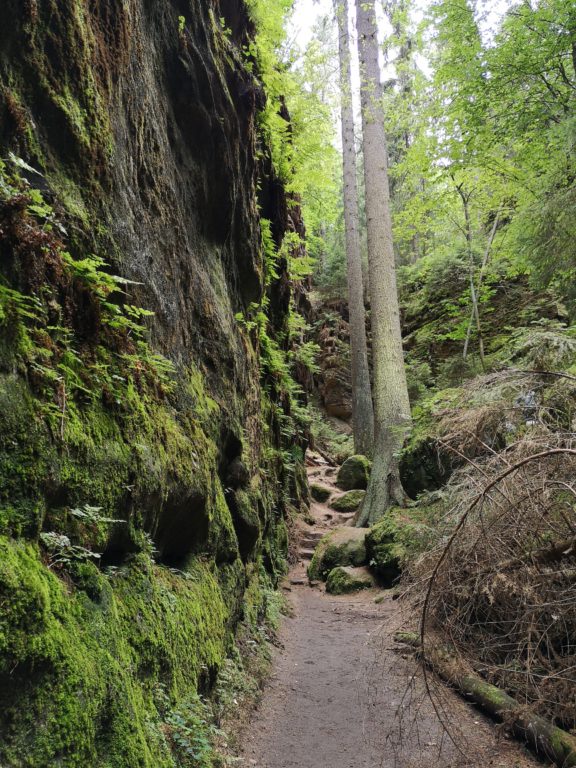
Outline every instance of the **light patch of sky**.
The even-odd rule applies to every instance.
[[[314,27],[321,18],[327,16],[334,17],[333,0],[295,0],[287,38],[303,52],[314,36]],[[485,45],[491,45],[500,21],[507,10],[517,4],[519,0],[476,0],[477,19]],[[353,54],[351,59],[353,87],[352,92],[355,111],[358,116],[360,107],[359,102],[360,80],[357,57]],[[382,44],[392,31],[391,25],[384,14],[381,2],[377,2],[376,7],[379,24],[379,34]],[[432,4],[433,0],[414,0],[413,21],[417,24],[422,21]],[[353,52],[356,48],[355,0],[349,0],[349,23]],[[418,54],[416,61],[419,68],[427,75],[431,75],[431,68],[426,58]],[[383,78],[394,77],[394,68],[386,65],[382,53],[382,68]],[[339,132],[335,131],[336,144],[339,144]]]
[[[294,9],[292,16],[290,37],[296,41],[302,51],[313,37],[314,26],[321,17],[327,15],[333,15],[333,0],[295,0]],[[477,0],[477,17],[484,41],[489,44],[492,40],[499,22],[506,11],[517,4],[518,0]],[[417,0],[414,7],[414,21],[420,21],[432,5],[432,0]],[[384,15],[379,2],[376,7],[379,12],[381,33],[383,37],[390,32],[390,27]],[[353,2],[349,2],[351,26],[353,36],[355,28],[353,10]]]
[[[289,37],[296,40],[297,44],[301,49],[305,49],[312,38],[314,26],[318,21],[322,17],[333,13],[333,7],[332,0],[296,0],[294,9],[291,20],[291,33]]]
[[[333,0],[295,0],[291,21],[291,30],[290,37],[295,40],[302,50],[307,46],[313,37],[315,24],[324,16],[334,17],[334,7]],[[391,32],[391,28],[384,15],[380,2],[377,6],[380,33],[382,38]],[[351,37],[354,46],[356,43],[355,5],[353,0],[349,0],[349,16]],[[351,65],[354,67],[354,57]]]
[[[313,38],[315,26],[321,18],[328,16],[334,19],[335,25],[333,0],[295,0],[294,6],[290,21],[288,39],[295,42],[302,52]],[[360,123],[360,76],[357,56],[353,53],[351,57],[352,81],[352,96],[355,112],[357,116],[357,127]],[[381,2],[376,6],[379,25],[379,34],[382,44],[387,35],[391,34],[392,28],[384,14]],[[357,46],[355,8],[354,0],[349,0],[349,23],[352,51],[355,52]],[[340,148],[340,135],[337,126],[339,111],[335,116],[335,142]],[[384,77],[389,76],[382,53],[382,68]],[[337,73],[333,76],[338,77]]]

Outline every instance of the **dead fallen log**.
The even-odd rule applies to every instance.
[[[395,635],[395,640],[408,645],[419,650],[425,662],[438,676],[480,707],[492,717],[500,721],[505,721],[513,733],[523,741],[540,756],[551,760],[560,768],[574,768],[576,764],[576,737],[565,731],[528,709],[499,688],[486,682],[463,662],[457,655],[455,649],[447,645],[437,644],[427,644],[422,654],[421,635],[414,633],[402,632]]]
[[[524,567],[528,564],[539,565],[553,565],[565,559],[576,557],[576,537],[570,539],[554,543],[545,548],[539,549],[523,557],[512,558],[508,560],[501,562],[495,570],[501,571]]]

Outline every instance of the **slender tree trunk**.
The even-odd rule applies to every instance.
[[[382,91],[378,57],[379,51],[375,10],[375,0],[356,0],[361,78],[361,93],[369,266],[372,331],[373,377],[374,381],[373,390],[375,425],[375,440],[373,468],[366,496],[356,522],[358,526],[371,525],[383,516],[391,504],[403,504],[405,497],[400,480],[398,454],[410,424],[410,407],[405,372],[392,235],[387,149],[383,112]]]
[[[479,312],[478,297],[475,284],[475,269],[472,245],[472,226],[470,217],[469,204],[470,195],[464,192],[462,185],[458,185],[457,190],[461,198],[463,206],[465,221],[465,232],[469,269],[470,289],[472,305],[471,313],[477,329],[479,344],[479,353],[482,369],[486,373],[486,369],[484,347],[481,324]],[[469,339],[468,336],[465,345],[465,350],[464,359],[466,359],[468,350]]]
[[[350,329],[351,363],[354,443],[356,453],[371,456],[374,436],[374,419],[367,351],[366,324],[359,227],[356,152],[354,134],[354,119],[351,88],[351,76],[348,10],[348,0],[334,0],[339,30],[339,49],[341,96],[341,122],[343,154],[344,210],[346,241],[348,297]]]
[[[496,214],[486,247],[480,269],[476,290],[476,297],[479,297],[480,295],[484,273],[487,266],[492,246],[498,226],[501,209],[500,206]],[[476,317],[475,309],[473,305],[469,322],[463,353],[463,360],[467,359],[468,352],[474,321]],[[482,346],[482,354],[484,351]]]

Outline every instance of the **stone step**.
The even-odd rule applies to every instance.
[[[299,551],[299,555],[301,559],[307,560],[311,560],[313,558],[315,550],[313,549],[300,549]]]
[[[313,541],[318,541],[324,536],[324,532],[320,531],[307,531],[302,534],[302,538],[307,539]]]

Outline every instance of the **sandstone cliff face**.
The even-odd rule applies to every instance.
[[[323,408],[328,415],[344,421],[350,421],[352,417],[352,400],[350,362],[350,345],[347,304],[343,301],[332,301],[321,306],[320,310],[315,310],[318,317],[316,336],[317,341],[322,350],[320,361],[320,372],[317,378],[317,386]]]
[[[254,33],[242,0],[90,0],[7,0],[0,8],[0,314],[0,602],[11,605],[0,617],[0,763],[13,766],[173,766],[176,758],[164,735],[158,685],[176,703],[213,682],[239,620],[260,614],[264,590],[273,586],[286,556],[286,504],[299,502],[298,466],[290,474],[283,461],[281,420],[291,409],[270,387],[262,390],[258,342],[235,318],[265,292],[259,216],[270,220],[277,244],[286,229],[302,227],[289,218],[284,193],[257,138],[257,113],[265,97],[255,76],[246,69],[242,48]],[[291,289],[283,264],[269,289],[271,333],[283,331]]]

